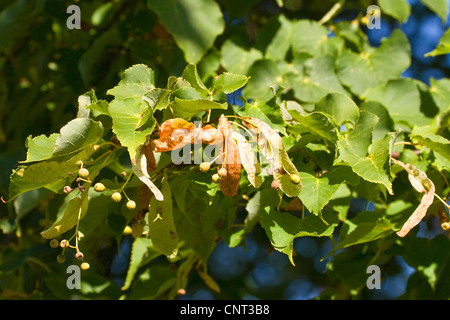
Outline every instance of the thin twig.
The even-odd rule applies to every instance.
[[[344,0],[340,0],[338,3],[334,4],[334,6],[320,19],[318,23],[322,25],[324,24],[333,18],[336,14],[340,12],[344,6],[346,1]]]

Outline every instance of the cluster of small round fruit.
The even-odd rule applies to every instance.
[[[267,170],[267,174],[273,176],[273,180],[271,184],[271,186],[274,190],[278,190],[280,185],[279,186],[279,182],[276,179],[271,168],[268,168]],[[290,181],[294,184],[300,184],[301,180],[300,176],[296,174],[289,174]],[[283,173],[284,171],[283,169],[279,169],[283,171],[278,173]]]
[[[223,167],[219,169],[217,173],[213,174],[212,179],[212,181],[216,183],[220,182],[221,178],[225,177],[228,173],[226,169],[226,168]],[[211,167],[211,162],[204,162],[200,164],[200,171],[205,172],[209,171],[209,170]]]
[[[84,256],[84,254],[80,251],[79,251],[77,247],[71,246],[68,240],[64,239],[60,241],[56,240],[58,239],[53,239],[50,241],[50,245],[52,248],[56,248],[61,247],[63,250],[63,252],[57,256],[57,262],[60,263],[64,263],[66,259],[65,255],[64,253],[67,248],[74,248],[78,251],[75,255],[75,256],[78,260],[83,261],[80,267],[82,270],[86,270],[90,268],[90,264],[84,261],[83,262]]]
[[[112,202],[113,201],[117,203],[121,202],[122,198],[122,196],[121,192],[117,191],[111,195]],[[103,183],[102,183],[99,182],[94,185],[94,190],[98,192],[102,192],[106,190],[107,189]],[[134,210],[136,207],[136,202],[132,200],[127,198],[126,208],[130,210]]]

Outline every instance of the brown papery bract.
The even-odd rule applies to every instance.
[[[154,140],[154,148],[155,152],[162,152],[176,150],[188,144],[195,144],[202,143],[209,144],[214,143],[217,129],[210,125],[203,127],[196,128],[194,124],[178,117],[174,119],[166,120],[161,126],[159,139]]]
[[[219,119],[215,141],[221,143],[220,152],[222,155],[220,158],[221,160],[218,166],[218,170],[224,167],[227,171],[227,175],[222,178],[219,183],[219,186],[223,194],[227,196],[234,197],[237,193],[239,186],[241,167],[239,157],[238,148],[235,141],[231,138],[233,130],[231,124],[223,114]]]
[[[155,157],[153,151],[155,148],[153,141],[148,138],[142,149],[142,154],[144,154],[147,160],[147,171],[149,172],[153,172],[155,171],[157,166]]]
[[[189,135],[195,128],[194,124],[183,119],[179,118],[171,119],[165,121],[161,126],[159,139],[154,140],[155,152],[161,152],[170,151],[175,149],[180,148],[189,143],[190,140],[184,138]]]

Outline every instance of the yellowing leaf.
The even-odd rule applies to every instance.
[[[232,139],[236,141],[238,149],[240,162],[244,168],[247,173],[247,176],[250,182],[255,188],[259,188],[262,183],[262,178],[258,175],[261,171],[261,166],[254,151],[252,150],[252,146],[250,142],[245,139],[242,135],[237,132],[232,132]]]
[[[433,182],[427,177],[426,173],[418,169],[414,166],[410,164],[406,164],[393,158],[394,162],[399,165],[408,172],[408,177],[411,183],[416,190],[424,194],[421,200],[420,204],[398,232],[397,233],[398,236],[403,237],[422,220],[425,216],[429,207],[433,203],[435,191],[435,186]]]
[[[161,192],[154,184],[151,180],[147,170],[147,158],[142,151],[144,144],[136,149],[136,157],[134,161],[132,161],[132,168],[134,173],[142,182],[146,184],[157,200],[162,201],[164,200],[163,194]]]
[[[259,129],[258,144],[261,152],[262,152],[272,168],[275,178],[279,184],[280,189],[289,197],[297,197],[300,193],[302,186],[301,181],[298,183],[293,183],[290,178],[291,175],[296,175],[300,177],[297,169],[290,159],[282,140],[278,133],[274,130],[266,123],[258,119],[251,117],[244,117],[244,121]]]

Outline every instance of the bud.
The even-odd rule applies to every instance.
[[[57,262],[60,263],[64,263],[65,261],[65,256],[61,254],[57,256]]]
[[[279,186],[279,182],[275,179],[274,178],[271,184],[272,189],[277,190],[278,190],[280,185]]]
[[[85,255],[81,252],[77,252],[75,256],[78,260],[83,260],[84,256]]]
[[[62,239],[64,240],[61,240],[60,245],[61,248],[65,248],[69,247],[69,243],[66,239]]]
[[[57,239],[52,239],[50,242],[50,247],[53,248],[57,248],[59,245],[59,243]]]
[[[72,192],[73,189],[69,186],[65,186],[63,190],[65,192],[63,193],[70,194],[68,193]]]

